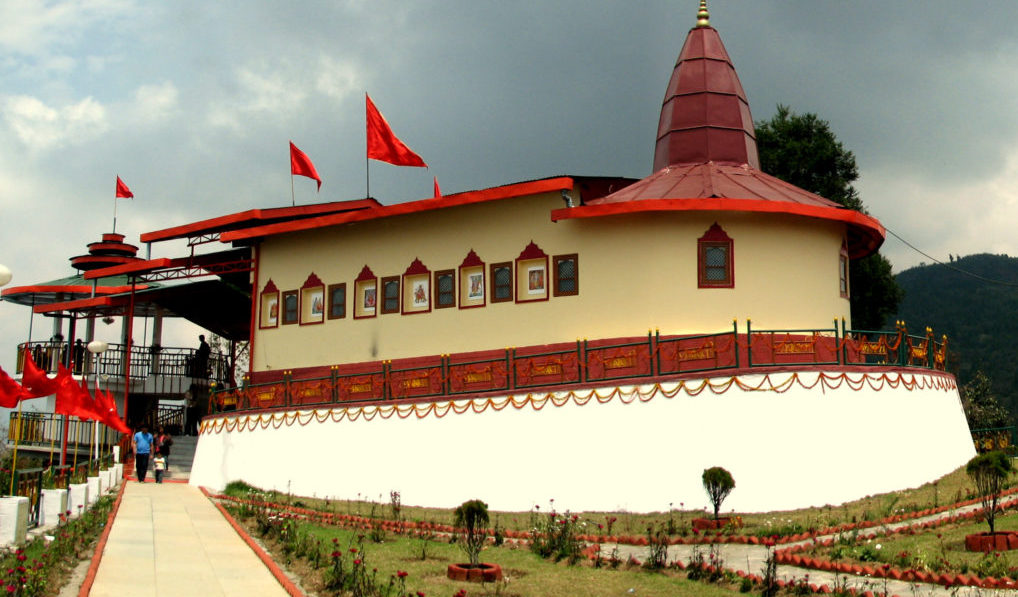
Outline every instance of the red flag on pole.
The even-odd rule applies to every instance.
[[[395,136],[387,122],[377,109],[368,95],[366,93],[367,147],[367,157],[399,166],[428,167],[420,156],[411,150],[399,139]]]
[[[55,392],[56,396],[54,413],[75,416],[80,416],[81,408],[81,388],[73,378],[69,370],[62,364],[58,364],[58,371],[57,380],[59,380],[59,386]]]
[[[313,164],[306,154],[300,150],[290,140],[291,175],[299,175],[311,178],[317,181],[319,191],[322,184],[322,182]]]
[[[26,397],[25,391],[21,385],[11,377],[0,367],[0,407],[11,408],[15,407],[19,401]]]
[[[433,194],[434,198],[438,198],[442,196],[438,181],[437,182],[437,177],[438,176],[434,177],[434,185]]]
[[[24,366],[22,376],[22,384],[26,392],[26,399],[42,397],[56,393],[62,384],[62,381],[60,373],[56,378],[49,378],[36,364],[33,359],[30,351],[26,348],[24,358]]]
[[[133,193],[125,183],[117,175],[116,182],[116,191],[115,198],[132,198],[134,197]]]

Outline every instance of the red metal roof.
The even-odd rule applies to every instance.
[[[747,164],[755,168],[759,167],[754,128],[748,102],[734,67],[716,30],[708,26],[699,26],[691,29],[680,53],[667,88],[660,116],[654,162],[654,171],[675,164],[712,161],[720,163]]]
[[[348,223],[428,211],[450,207],[555,191],[572,189],[575,183],[571,177],[556,177],[547,179],[518,183],[486,189],[397,204],[376,207],[353,212],[334,214],[225,232],[221,235],[220,240],[224,242],[243,240]]]
[[[341,201],[321,204],[263,209],[254,209],[142,234],[140,238],[141,242],[155,242],[223,232],[282,221],[305,218],[327,214],[360,210],[378,207],[382,205],[373,198],[355,200]]]
[[[553,220],[591,217],[626,213],[664,211],[739,211],[765,213],[782,213],[838,221],[847,224],[850,257],[857,258],[870,254],[882,244],[886,230],[875,218],[844,208],[835,202],[799,188],[760,171],[753,123],[746,95],[717,31],[710,26],[706,7],[701,5],[697,27],[690,30],[679,56],[665,95],[659,122],[653,174],[623,189],[589,201],[576,208],[554,210]]]

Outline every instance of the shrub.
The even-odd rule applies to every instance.
[[[483,528],[490,521],[487,509],[487,504],[477,499],[464,502],[454,511],[454,525],[462,529],[463,535],[462,547],[469,557],[471,566],[476,566],[479,562],[479,555],[486,537]]]
[[[713,506],[715,520],[719,519],[719,512],[721,504],[735,487],[735,483],[731,474],[725,469],[721,467],[712,467],[704,470],[702,477],[703,485]]]
[[[1013,470],[1011,458],[1001,451],[992,451],[973,457],[966,466],[966,472],[974,481],[984,509],[984,515],[989,526],[990,533],[994,533],[994,523],[997,506],[1004,483]]]

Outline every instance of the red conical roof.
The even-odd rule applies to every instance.
[[[665,96],[659,122],[654,162],[654,171],[676,164],[714,162],[718,163],[745,164],[758,169],[759,165],[753,122],[748,102],[734,67],[716,30],[706,24],[706,9],[702,6],[700,24],[689,32],[674,69]]]
[[[629,186],[603,197],[583,202],[582,206],[553,210],[551,219],[558,220],[644,212],[689,211],[720,211],[780,213],[847,223],[849,251],[851,258],[862,257],[878,249],[884,239],[885,230],[876,219],[794,186],[760,171],[753,123],[747,98],[718,33],[710,24],[705,0],[701,0],[697,24],[688,34],[667,88],[659,122],[653,174]]]

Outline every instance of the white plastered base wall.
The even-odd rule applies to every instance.
[[[731,471],[737,486],[723,505],[723,511],[752,512],[838,504],[868,495],[921,485],[960,467],[975,454],[953,376],[909,370],[832,371],[776,372],[618,387],[422,403],[232,415],[206,420],[200,437],[189,483],[219,490],[232,480],[307,496],[388,501],[389,491],[400,490],[404,504],[448,507],[478,497],[497,510],[526,510],[554,499],[558,510],[663,511],[682,503],[687,510],[710,505],[700,482],[703,469],[720,465]]]

